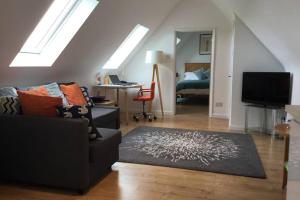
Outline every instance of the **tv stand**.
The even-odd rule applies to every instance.
[[[259,108],[260,110],[260,115],[262,119],[261,122],[259,129],[259,132],[263,133],[272,134],[272,135],[274,134],[273,130],[274,128],[278,123],[278,112],[280,111],[284,111],[284,107],[280,106],[271,106],[256,104],[249,104],[245,105],[245,132],[256,131],[258,130],[253,130],[253,128],[249,128],[249,120],[248,116],[249,114],[249,110],[252,108]],[[272,114],[271,120],[272,128],[270,129],[269,130],[267,126],[268,122],[268,110],[271,110]]]

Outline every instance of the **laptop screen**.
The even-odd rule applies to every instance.
[[[110,80],[112,83],[113,84],[120,84],[120,81],[117,75],[109,75]]]

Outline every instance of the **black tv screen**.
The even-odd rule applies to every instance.
[[[242,102],[249,103],[260,104],[266,106],[283,106],[290,103],[291,89],[291,74],[288,72],[243,72],[242,95]]]

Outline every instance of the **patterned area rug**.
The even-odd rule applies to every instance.
[[[183,129],[177,129],[153,127],[138,127],[123,137],[120,147],[120,162],[136,163],[188,169],[221,173],[251,177],[262,178],[266,177],[264,170],[251,135],[245,134],[199,131]]]

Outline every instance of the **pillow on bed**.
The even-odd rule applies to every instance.
[[[207,69],[207,70],[203,72],[204,78],[205,79],[210,79],[210,69]]]
[[[193,72],[185,72],[184,75],[184,80],[199,80],[198,76]]]
[[[195,72],[195,75],[200,79],[198,80],[202,80],[206,79],[205,73],[204,75],[205,70],[206,69],[202,68],[200,69],[199,69],[193,72],[194,74]]]

